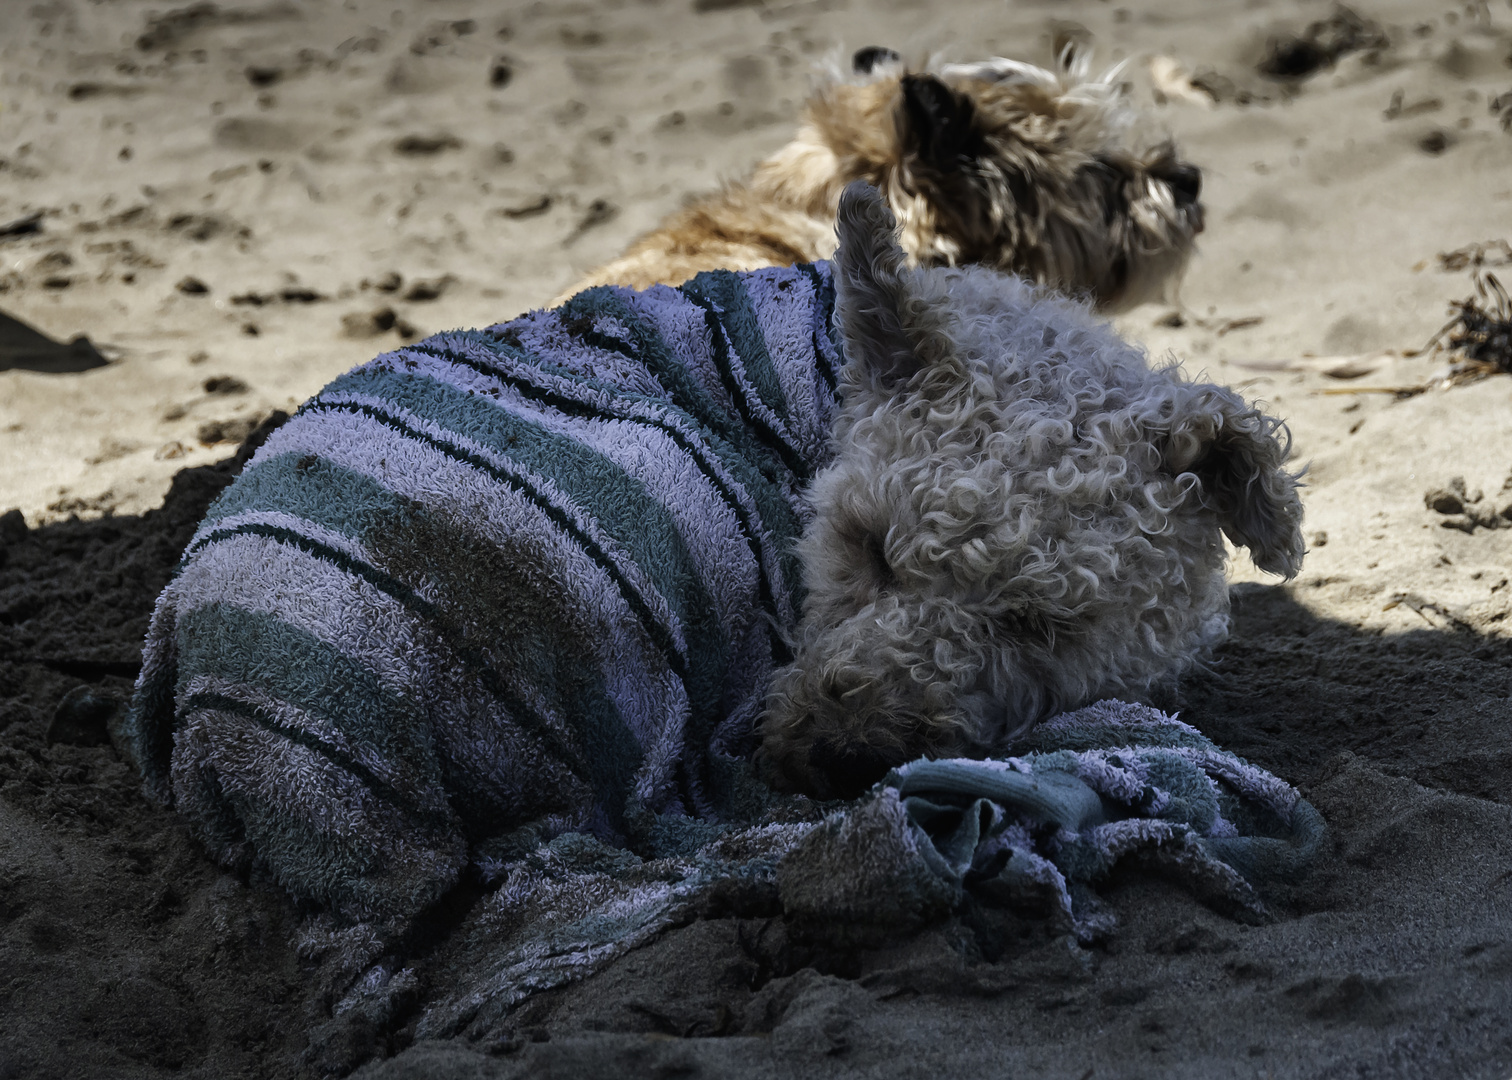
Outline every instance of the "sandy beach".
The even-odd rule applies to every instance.
[[[0,587],[0,1077],[595,1076],[1512,1077],[1512,375],[1449,379],[1451,354],[1424,350],[1483,271],[1512,276],[1512,3],[1362,0],[1352,9],[1378,36],[1290,78],[1272,74],[1276,42],[1335,11],[1317,0],[960,0],[610,0],[487,4],[473,0],[44,1],[0,6],[0,515]],[[1212,665],[1154,702],[1304,791],[1332,830],[1324,864],[1270,901],[1277,918],[1256,927],[1224,919],[1169,882],[1129,872],[1106,890],[1120,929],[1092,950],[1050,937],[990,960],[961,947],[959,924],[837,961],[783,940],[780,915],[727,914],[677,927],[590,980],[537,996],[488,1031],[417,1040],[413,1018],[463,962],[466,933],[442,933],[422,951],[414,1010],[384,1027],[341,1022],[294,939],[308,912],[266,880],[220,871],[171,812],[152,805],[107,735],[136,673],[150,608],[207,505],[245,459],[263,423],[374,354],[437,330],[488,325],[541,305],[693,195],[739,175],[790,138],[817,65],[865,45],[888,45],[914,61],[1010,56],[1044,64],[1067,33],[1093,42],[1096,65],[1124,62],[1132,94],[1203,172],[1207,227],[1177,296],[1117,316],[1120,333],[1191,372],[1241,389],[1286,419],[1307,474],[1304,571],[1284,585],[1235,558],[1233,634]]]

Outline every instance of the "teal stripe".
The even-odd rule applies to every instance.
[[[521,733],[538,738],[545,754],[584,780],[613,823],[620,824],[644,754],[607,692],[594,653],[594,639],[556,583],[538,579],[536,566],[479,544],[458,546],[455,530],[447,530],[458,561],[472,567],[473,580],[459,580],[455,573],[439,573],[451,584],[450,594],[422,612],[438,630],[492,644],[504,670],[483,681]],[[443,769],[436,759],[430,716],[424,705],[389,692],[369,669],[307,631],[271,616],[213,603],[182,617],[180,633],[180,679],[204,672],[264,689],[279,699],[332,724],[354,744],[367,746],[389,763],[401,765],[417,787],[440,790]],[[463,776],[449,776],[446,784],[470,835],[482,835],[533,816],[569,810],[552,784],[520,790],[521,802],[506,807]],[[527,687],[555,705],[566,728],[565,739],[528,711],[521,695],[508,687]],[[301,551],[354,573],[354,560],[306,541]],[[415,542],[443,539],[423,530],[392,534],[394,548],[416,551]],[[473,648],[453,646],[470,669],[486,666]],[[302,739],[297,740],[336,761],[335,752]]]
[[[800,608],[803,592],[801,567],[792,546],[801,532],[800,521],[784,492],[795,477],[752,437],[748,429],[722,410],[718,412],[722,426],[712,425],[685,400],[669,403],[666,399],[625,392],[609,385],[577,377],[553,365],[539,355],[490,334],[479,343],[510,369],[491,373],[507,383],[519,386],[516,365],[556,373],[597,393],[609,395],[612,401],[651,406],[659,412],[676,412],[688,418],[691,428],[700,429],[708,449],[754,503],[763,530],[775,540],[780,554],[779,570],[795,611]],[[644,350],[627,349],[623,342],[580,329],[576,335],[585,342],[645,362]],[[625,321],[638,317],[621,303],[612,317]],[[411,347],[431,357],[447,359],[438,349]],[[693,391],[701,397],[702,407],[714,407],[695,385]],[[689,378],[680,361],[672,360],[683,379]],[[452,362],[472,367],[467,358],[458,355]],[[606,288],[607,299],[619,303],[618,299]],[[736,432],[738,441],[729,438],[725,430]],[[574,300],[599,291],[591,289]],[[545,401],[565,413],[571,411]],[[660,369],[648,364],[654,374]]]
[[[362,579],[425,621],[445,640],[466,671],[500,702],[514,721],[536,738],[580,778],[589,777],[590,771],[559,733],[518,699],[505,678],[493,668],[482,649],[466,642],[466,628],[458,627],[447,611],[417,595],[408,585],[387,573],[313,539],[283,527],[254,523],[248,523],[210,533],[198,546],[212,544],[236,535],[266,536],[294,548],[349,575]],[[484,643],[485,647],[498,644],[490,637]]]
[[[746,374],[765,405],[785,421],[789,418],[789,407],[762,332],[755,309],[741,276],[727,270],[702,272],[680,287],[686,295],[697,296],[716,305],[722,316],[721,321],[744,366]]]
[[[620,353],[644,365],[671,396],[675,404],[722,440],[732,445],[738,454],[757,467],[769,481],[781,483],[785,467],[772,448],[766,446],[740,418],[711,399],[689,372],[686,362],[672,352],[659,331],[609,287],[596,287],[575,296],[557,312],[562,327],[589,345]],[[592,331],[592,321],[601,316],[622,324],[630,333],[631,341],[627,343]],[[724,344],[716,323],[712,329],[716,351]]]
[[[261,689],[339,730],[353,747],[367,749],[403,773],[402,785],[428,794],[430,801],[444,802],[441,768],[436,755],[426,705],[388,691],[368,668],[308,632],[272,616],[217,602],[181,614],[178,627],[180,685],[201,672]],[[379,779],[340,750],[312,735],[280,728],[280,733],[314,750],[363,779],[370,790],[429,828],[447,828],[450,815],[423,807],[418,799]]]
[[[424,506],[403,497],[368,476],[313,455],[288,453],[258,460],[211,505],[202,528],[241,513],[262,510],[278,510],[364,543],[371,537],[416,514],[425,513]]]
[[[446,457],[484,473],[537,508],[557,528],[564,532],[611,580],[680,679],[686,677],[686,661],[672,639],[670,631],[607,553],[562,510],[522,477],[498,467],[475,454],[412,427],[392,415],[372,406],[348,403],[321,406],[317,398],[301,409],[301,415],[316,407],[367,416]],[[371,548],[382,543],[384,538],[401,529],[407,521],[423,521],[429,511],[419,504],[405,501],[405,512],[379,521],[374,528],[354,534]],[[318,475],[325,470],[347,471],[312,454],[296,459],[302,482],[312,473]],[[213,531],[191,545],[185,558],[217,538]],[[272,536],[282,530],[245,526],[234,531],[260,531]],[[279,507],[283,488],[272,488],[273,508]],[[346,488],[339,483],[330,496],[338,502]],[[445,537],[435,545],[437,550],[445,550]],[[465,530],[465,521],[456,525],[459,535]],[[340,509],[332,520],[340,521]],[[350,474],[365,480],[364,474]],[[378,584],[387,591],[388,585]]]
[[[378,397],[490,449],[536,475],[549,480],[631,556],[677,616],[686,642],[687,690],[695,712],[717,713],[727,641],[695,562],[670,512],[635,478],[598,453],[567,436],[548,432],[530,419],[513,415],[489,400],[429,378],[360,369],[337,379],[328,390],[332,393],[352,392]]]
[[[684,415],[660,402],[651,417],[627,407],[629,396],[598,389],[588,399],[573,397],[557,389],[547,389],[519,370],[520,364],[507,365],[493,348],[488,349],[489,361],[454,350],[448,351],[423,343],[406,347],[406,352],[416,353],[468,368],[509,387],[526,399],[572,418],[633,424],[660,432],[696,465],[702,476],[737,520],[748,550],[759,569],[762,608],[773,618],[777,617],[767,562],[757,538],[757,528],[747,508],[724,478],[733,470],[722,467],[715,444],[711,444],[700,435],[694,436],[666,416],[669,411]],[[740,458],[734,458],[747,475],[733,478],[747,484],[762,478]],[[547,364],[534,365],[525,360],[526,371],[546,370]],[[468,336],[463,344],[484,344]]]

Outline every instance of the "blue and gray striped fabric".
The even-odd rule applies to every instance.
[[[216,856],[230,864],[260,859],[292,891],[358,918],[405,916],[440,895],[472,857],[576,828],[624,844],[665,814],[720,819],[760,710],[766,684],[802,601],[793,543],[805,521],[801,488],[828,456],[839,358],[827,264],[742,273],[706,273],[677,289],[592,289],[558,308],[478,331],[445,333],[385,355],[338,378],[273,435],[211,509],[155,611],[130,721],[132,744],[150,790],[189,817]]]

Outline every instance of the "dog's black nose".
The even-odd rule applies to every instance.
[[[1184,208],[1196,203],[1200,195],[1202,178],[1200,169],[1192,164],[1180,163],[1164,178],[1170,186],[1178,206]]]
[[[856,51],[853,56],[853,71],[858,74],[870,74],[878,64],[894,62],[900,59],[900,54],[894,50],[886,47],[873,45],[864,47]]]
[[[808,757],[810,793],[821,799],[852,799],[862,795],[891,769],[902,763],[897,756],[869,746],[852,744],[843,745],[820,739],[811,746]]]

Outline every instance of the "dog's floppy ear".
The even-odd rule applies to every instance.
[[[1258,411],[1229,389],[1210,385],[1195,386],[1183,412],[1177,416],[1163,456],[1170,471],[1193,473],[1201,482],[1203,502],[1215,511],[1223,531],[1233,543],[1247,547],[1257,568],[1291,579],[1300,569],[1305,548],[1301,532],[1302,507],[1298,491],[1300,474],[1286,471],[1285,464],[1290,455],[1290,433],[1283,422]]]
[[[901,79],[902,102],[896,120],[902,145],[921,162],[937,172],[947,173],[956,171],[977,155],[977,134],[975,130],[975,107],[968,96],[958,93],[935,76],[926,74],[908,74]]]
[[[886,386],[906,380],[920,368],[920,360],[902,323],[905,295],[901,273],[905,256],[896,239],[896,219],[879,193],[864,181],[854,181],[841,194],[837,217],[838,249],[833,263],[837,294],[837,307],[848,363],[868,372]]]

